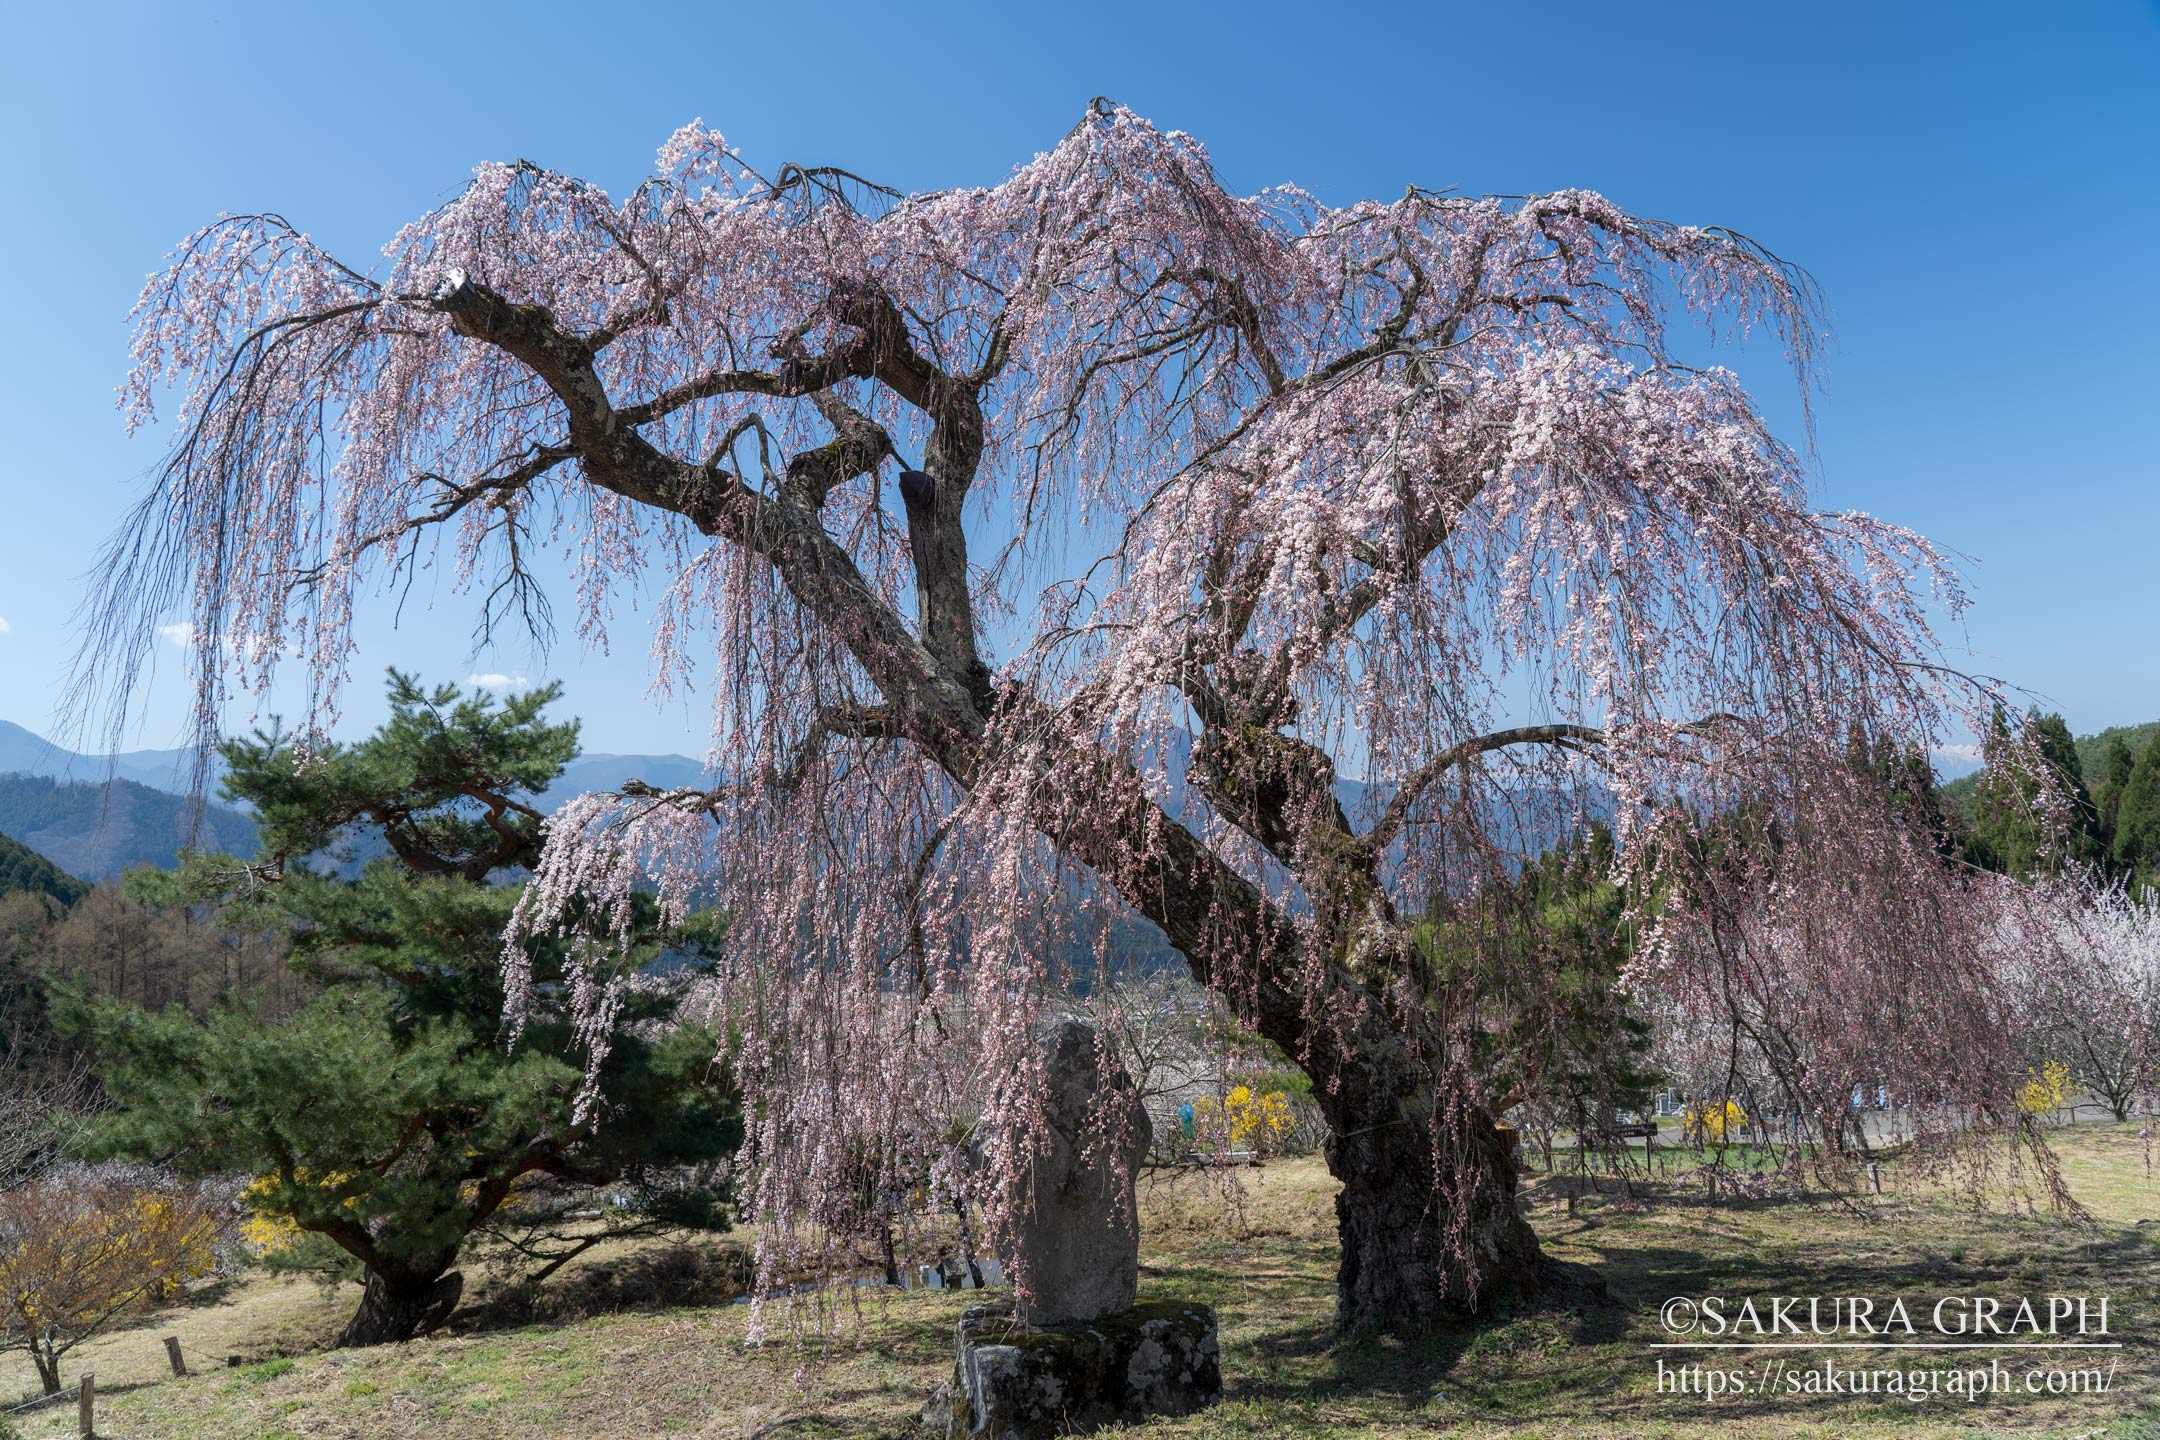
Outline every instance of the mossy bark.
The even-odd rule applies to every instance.
[[[1331,1172],[1344,1184],[1336,1203],[1341,1253],[1338,1270],[1337,1325],[1344,1330],[1414,1331],[1483,1314],[1501,1301],[1538,1294],[1545,1268],[1535,1235],[1518,1211],[1516,1167],[1502,1132],[1476,1106],[1418,1116],[1388,1112],[1392,1107],[1336,1104],[1326,1153]]]

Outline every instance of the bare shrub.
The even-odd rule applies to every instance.
[[[0,1349],[28,1352],[47,1395],[61,1390],[60,1360],[76,1347],[117,1322],[171,1300],[188,1281],[210,1274],[229,1235],[233,1211],[230,1201],[211,1188],[185,1183],[157,1172],[118,1166],[61,1166],[0,1194]]]

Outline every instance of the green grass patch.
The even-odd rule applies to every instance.
[[[1277,1437],[1377,1440],[1422,1436],[1509,1440],[1889,1440],[1893,1437],[2083,1436],[2159,1440],[2160,1222],[2160,1195],[2134,1127],[2091,1125],[2053,1132],[2074,1191],[2094,1216],[2087,1226],[2044,1213],[2029,1182],[2004,1169],[1976,1194],[1886,1166],[1883,1196],[1706,1202],[1687,1155],[1624,1192],[1610,1175],[1591,1187],[1534,1171],[1524,1185],[1533,1221],[1552,1254],[1599,1267],[1611,1300],[1526,1307],[1415,1340],[1340,1340],[1333,1331],[1334,1184],[1316,1161],[1282,1162],[1234,1177],[1163,1173],[1143,1178],[1142,1296],[1204,1301],[1218,1310],[1227,1396],[1213,1411],[1119,1433],[1207,1440]],[[260,1276],[224,1290],[212,1305],[168,1313],[88,1346],[80,1363],[113,1388],[99,1430],[111,1440],[252,1440],[279,1435],[404,1440],[607,1440],[617,1437],[914,1437],[921,1403],[950,1367],[952,1327],[969,1296],[867,1293],[846,1298],[796,1338],[783,1314],[769,1344],[746,1347],[743,1307],[633,1311],[350,1352],[324,1348],[353,1299]],[[1707,1398],[1658,1391],[1658,1307],[1668,1296],[1806,1294],[1874,1296],[2106,1294],[2123,1348],[2107,1395],[1919,1404],[1876,1396]],[[164,1373],[160,1336],[180,1331],[192,1355],[242,1354],[245,1364],[181,1382]],[[72,1437],[73,1409],[36,1413],[26,1440]],[[1928,1356],[1911,1368],[1944,1371],[1957,1357]]]

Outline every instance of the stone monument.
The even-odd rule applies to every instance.
[[[1113,1057],[1104,1065],[1092,1028],[1069,1018],[1054,1026],[1046,1043],[1045,1135],[1032,1165],[1027,1207],[1014,1228],[1016,1257],[1029,1282],[1025,1302],[972,1307],[958,1323],[955,1375],[934,1396],[924,1415],[932,1430],[954,1440],[1032,1440],[1156,1414],[1185,1414],[1215,1402],[1221,1390],[1215,1319],[1211,1307],[1165,1299],[1136,1304],[1138,1229],[1133,1177],[1151,1139],[1152,1127],[1129,1076]],[[1105,1153],[1104,1136],[1117,1143],[1115,1154]]]

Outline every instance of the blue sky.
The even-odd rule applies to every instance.
[[[125,367],[125,312],[170,244],[220,210],[277,209],[340,250],[362,256],[459,184],[477,161],[525,156],[613,187],[635,182],[674,126],[701,115],[759,162],[838,162],[906,189],[991,181],[1059,137],[1097,93],[1203,138],[1233,189],[1296,180],[1331,202],[1397,194],[1408,181],[1474,192],[1594,187],[1641,214],[1743,229],[1816,273],[1833,311],[1820,424],[1821,498],[1908,523],[1972,557],[1977,608],[1954,644],[1967,663],[2037,690],[2081,731],[2160,717],[2160,566],[2160,281],[2160,6],[2150,3],[2013,4],[1196,6],[1145,5],[377,6],[8,6],[0,55],[0,133],[11,222],[0,227],[0,621],[0,718],[48,731],[67,662],[80,579],[162,449],[158,436],[125,440],[111,398]],[[561,676],[594,749],[701,751],[699,700],[647,700],[642,649],[471,652],[467,602],[446,594],[363,622],[351,723],[375,718],[370,672],[392,662],[435,676]],[[1765,348],[1737,362],[1797,435],[1797,408],[1780,359]],[[177,664],[167,664],[137,738],[171,744],[182,729]]]

